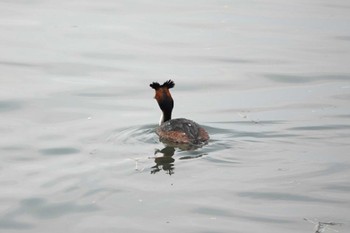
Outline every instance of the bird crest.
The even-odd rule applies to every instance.
[[[154,82],[150,84],[150,87],[156,90],[158,90],[160,88],[164,88],[164,87],[169,89],[174,87],[175,85],[175,83],[171,80],[169,80],[165,82],[161,85],[157,82]]]

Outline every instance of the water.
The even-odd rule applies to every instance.
[[[214,232],[285,232],[315,232],[313,224],[304,220],[344,223],[330,227],[341,232],[349,232],[350,226],[350,162],[349,158],[350,98],[350,4],[346,1],[300,1],[284,2],[272,0],[256,1],[102,1],[0,1],[0,65],[1,69],[0,104],[0,151],[0,232]],[[193,151],[170,148],[160,143],[154,132],[160,113],[149,84],[154,81],[162,82],[170,78],[174,79],[176,86],[172,91],[175,102],[174,117],[188,117],[203,125],[210,132],[211,140],[206,147]]]

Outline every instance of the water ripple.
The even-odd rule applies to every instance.
[[[4,112],[17,110],[21,108],[22,107],[22,103],[18,101],[8,100],[6,101],[0,101],[0,112]]]
[[[81,151],[77,149],[72,147],[59,147],[55,148],[51,148],[43,149],[39,150],[39,151],[41,154],[50,156],[55,155],[62,155],[75,154],[80,152]]]
[[[288,129],[291,130],[307,130],[311,131],[318,130],[345,130],[350,129],[350,125],[318,125],[316,126],[311,126],[293,127]]]
[[[350,80],[350,76],[345,74],[341,74],[337,75],[338,74],[320,75],[297,75],[277,74],[266,74],[263,76],[273,81],[287,83],[304,83],[313,82],[326,81],[324,80],[331,81],[348,81]]]
[[[47,199],[41,198],[28,198],[20,201],[20,206],[6,213],[0,217],[0,228],[7,229],[29,229],[34,227],[34,225],[16,220],[24,215],[28,215],[40,219],[45,219],[58,218],[64,216],[68,214],[79,213],[84,213],[96,211],[100,209],[94,205],[88,204],[77,204],[70,201],[50,203]]]
[[[271,217],[263,216],[258,216],[257,217],[255,213],[244,213],[240,211],[242,213],[235,213],[231,211],[221,208],[201,207],[193,210],[193,212],[204,215],[214,216],[217,217],[221,217],[238,218],[242,219],[255,221],[259,222],[276,223],[282,223],[280,224],[289,223],[293,221],[282,219],[278,219],[277,215],[275,218]]]
[[[239,191],[238,196],[243,197],[254,199],[262,200],[277,201],[285,201],[306,202],[312,202],[331,203],[342,203],[344,202],[321,198],[308,196],[304,195],[276,192],[240,192]]]
[[[116,129],[114,133],[107,138],[107,142],[108,141],[115,143],[140,144],[139,143],[155,144],[157,141],[157,137],[155,133],[155,131],[156,125],[144,125],[142,126],[134,126],[121,129]]]

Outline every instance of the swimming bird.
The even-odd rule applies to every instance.
[[[159,127],[157,127],[156,132],[160,139],[162,141],[166,143],[179,144],[188,144],[198,146],[202,145],[207,143],[209,139],[209,135],[205,129],[195,122],[191,120],[183,118],[172,119],[172,112],[174,105],[174,101],[169,90],[175,86],[175,84],[172,80],[168,80],[161,85],[157,82],[150,83],[150,87],[155,90],[155,97],[162,112],[159,124]]]

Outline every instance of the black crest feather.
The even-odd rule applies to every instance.
[[[175,85],[175,83],[171,80],[169,80],[165,82],[161,85],[157,82],[154,82],[150,84],[150,87],[156,90],[162,87],[165,87],[169,89],[174,87]]]
[[[164,82],[162,86],[165,87],[167,87],[169,89],[174,87],[175,85],[175,83],[171,80],[167,80],[169,81]]]
[[[160,88],[160,84],[158,82],[154,82],[150,84],[150,87],[156,90]]]

